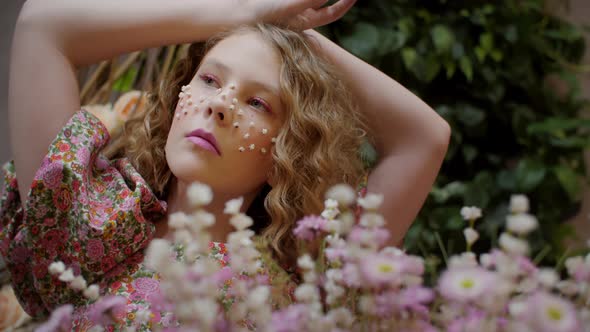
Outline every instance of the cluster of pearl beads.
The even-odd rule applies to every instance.
[[[198,111],[198,105],[193,102],[192,98],[191,85],[186,85],[181,87],[181,91],[178,96],[180,100],[179,105],[182,109],[182,114],[187,115],[188,111],[186,107],[192,107],[195,112]],[[233,98],[230,106],[228,107],[229,111],[234,111],[238,102],[237,98]],[[248,151],[254,151],[256,148],[255,144],[250,144],[248,147]],[[243,116],[244,112],[241,108],[235,113],[239,116]],[[262,135],[267,135],[269,131],[265,127],[261,131]],[[234,128],[239,128],[239,123],[240,122],[236,121],[232,124]],[[249,127],[251,128],[255,127],[255,123],[253,121],[249,121]],[[241,152],[246,151],[246,147],[241,146],[237,149]],[[260,153],[265,154],[269,151],[265,148],[261,148]],[[205,101],[205,97],[201,96],[199,99],[199,103],[201,104]],[[250,138],[250,133],[246,133],[242,138],[246,139]],[[274,144],[276,143],[276,137],[271,137],[271,143]],[[220,99],[224,100],[227,98],[227,94],[222,94]],[[178,111],[175,115],[177,119],[180,119],[180,114]],[[234,91],[235,85],[231,84],[229,88]],[[216,91],[218,94],[222,92],[222,89],[217,89]],[[186,102],[182,100],[187,96]]]

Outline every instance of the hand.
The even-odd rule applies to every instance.
[[[295,30],[301,31],[314,28],[334,22],[343,16],[354,4],[357,0],[339,0],[331,6],[320,8],[329,0],[247,0],[254,7],[255,17],[259,20],[266,22],[280,25]]]

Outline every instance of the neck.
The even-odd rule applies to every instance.
[[[161,238],[172,239],[173,235],[168,226],[168,217],[175,212],[183,212],[189,214],[193,212],[186,193],[189,184],[174,179],[167,200],[167,215],[165,219],[156,223],[156,231],[155,238]],[[207,212],[212,213],[215,217],[216,223],[208,229],[211,236],[212,241],[217,242],[226,242],[227,235],[235,230],[233,226],[229,223],[230,215],[223,213],[227,201],[238,197],[241,195],[230,193],[217,192],[213,191],[213,201],[208,205],[203,207]],[[258,189],[253,192],[243,195],[244,201],[242,205],[241,212],[245,212],[257,195]]]

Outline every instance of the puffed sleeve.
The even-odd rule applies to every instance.
[[[45,316],[55,307],[64,303],[80,304],[84,300],[80,292],[69,289],[66,284],[49,274],[48,267],[52,262],[61,261],[73,269],[75,275],[81,275],[90,283],[99,283],[116,272],[122,272],[131,260],[136,262],[153,236],[154,226],[152,222],[165,215],[165,202],[158,200],[145,181],[125,158],[109,161],[100,153],[110,139],[107,129],[95,116],[84,110],[80,110],[70,119],[51,144],[33,181],[23,210],[19,197],[14,165],[11,161],[4,166],[5,183],[0,201],[0,252],[6,261],[15,293],[26,312],[35,317]]]

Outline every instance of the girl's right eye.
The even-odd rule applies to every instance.
[[[217,84],[217,82],[213,76],[206,74],[200,76],[201,80],[207,85]]]

